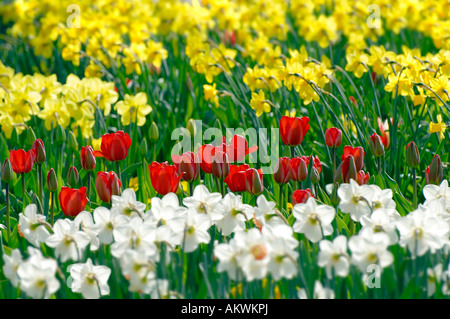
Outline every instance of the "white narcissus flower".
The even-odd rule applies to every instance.
[[[438,249],[441,249],[448,241],[450,229],[448,223],[441,218],[434,212],[430,210],[428,206],[419,205],[418,209],[401,218],[396,225],[400,235],[400,239],[399,244],[403,247],[407,246],[413,257],[422,256],[429,250],[433,253]]]
[[[24,213],[19,213],[19,230],[30,243],[35,246],[39,248],[41,242],[45,242],[50,235],[49,231],[47,230],[46,225],[47,225],[45,216],[37,213],[37,206],[34,204],[29,204],[25,209]]]
[[[335,216],[335,211],[333,207],[326,205],[318,205],[313,197],[309,197],[306,203],[300,203],[294,206],[293,210],[293,214],[296,220],[293,226],[294,231],[298,233],[303,233],[311,242],[317,242],[325,236],[332,234],[333,228],[331,224]]]
[[[128,290],[134,292],[141,292],[149,295],[153,288],[150,283],[156,278],[156,265],[154,262],[154,255],[150,255],[143,251],[137,251],[130,249],[125,251],[120,259],[120,266],[123,274],[125,278],[129,281],[129,285]]]
[[[256,201],[257,205],[254,209],[255,217],[262,225],[267,225],[265,224],[274,225],[285,224],[282,218],[277,214],[276,207],[276,203],[272,201],[267,201],[264,195],[259,195]]]
[[[371,212],[372,203],[373,189],[370,185],[360,185],[352,179],[350,179],[350,183],[341,184],[338,190],[338,195],[340,199],[339,208],[343,213],[349,213],[351,218],[355,221],[359,222],[362,216],[369,216]]]
[[[3,256],[3,263],[4,261],[3,270],[4,274],[6,278],[10,280],[11,284],[16,288],[19,282],[19,278],[17,274],[17,271],[20,264],[23,260],[19,249],[13,249],[10,255],[8,255],[4,253]]]
[[[124,190],[120,196],[116,195],[112,195],[111,199],[112,203],[112,207],[111,210],[113,211],[131,218],[136,217],[144,218],[144,212],[146,208],[146,205],[136,200],[136,195],[133,189],[128,188]]]
[[[216,223],[223,236],[229,236],[233,232],[240,230],[245,230],[245,222],[249,220],[253,217],[254,211],[253,207],[242,202],[242,196],[233,194],[234,193],[228,193],[214,210],[220,214],[224,217]]]
[[[19,264],[17,272],[20,279],[20,289],[30,297],[36,299],[42,298],[47,299],[60,288],[60,283],[55,277],[57,269],[57,262],[53,259],[43,257],[39,250],[36,249],[32,251],[29,250],[31,256],[26,260]]]
[[[94,210],[93,215],[94,220],[95,224],[91,228],[96,234],[101,243],[108,245],[113,242],[113,231],[116,226],[119,225],[128,223],[130,219],[126,216],[118,213],[117,211],[113,212],[105,207],[99,207]]]
[[[386,189],[382,190],[379,186],[374,184],[375,185],[366,185],[371,187],[373,191],[371,203],[372,203],[373,210],[374,212],[380,209],[383,209],[389,212],[395,212],[396,207],[396,203],[393,199],[393,193],[391,189]]]
[[[390,212],[383,208],[375,210],[370,216],[363,216],[360,221],[364,228],[369,228],[376,232],[383,232],[387,234],[389,238],[389,245],[393,245],[397,243],[398,237],[396,230],[396,223],[401,217],[396,211]]]
[[[329,288],[324,288],[320,281],[316,280],[315,282],[313,295],[313,299],[334,299],[335,295],[333,290]],[[308,299],[307,294],[305,289],[301,288],[300,290],[299,288],[298,295],[299,299]]]
[[[428,297],[430,297],[436,292],[436,288],[437,284],[441,284],[442,280],[442,275],[443,265],[438,263],[435,267],[427,269],[427,291]]]
[[[74,293],[81,293],[84,298],[89,299],[97,299],[110,293],[110,290],[107,282],[111,273],[111,269],[105,266],[94,266],[91,259],[89,257],[86,263],[79,263],[70,265],[67,269],[72,279],[71,288]]]
[[[214,256],[218,259],[217,272],[224,272],[226,271],[228,275],[231,280],[236,280],[240,273],[240,270],[237,261],[237,257],[242,251],[233,237],[228,243],[222,243],[218,244],[216,240],[214,250]]]
[[[195,209],[195,212],[205,214],[210,217],[211,222],[214,223],[220,220],[224,216],[221,214],[216,212],[215,208],[219,204],[222,199],[221,193],[210,193],[206,186],[202,185],[197,185],[194,190],[193,196],[184,198],[183,203],[186,207]]]
[[[367,273],[369,265],[378,265],[382,268],[385,268],[392,264],[394,258],[391,252],[387,250],[389,245],[389,237],[384,233],[375,233],[371,231],[362,231],[357,236],[353,236],[349,239],[348,246],[351,252],[351,260],[353,265],[357,266],[362,273]]]
[[[156,232],[155,226],[144,222],[140,217],[133,217],[129,223],[117,225],[113,230],[114,242],[111,247],[111,252],[114,257],[120,258],[127,249],[133,249],[139,251],[146,251],[146,253],[153,255],[157,253],[157,248],[155,244]]]
[[[448,181],[444,179],[439,186],[431,184],[426,185],[423,189],[423,193],[426,200],[425,199],[424,205],[426,206],[431,203],[435,201],[439,201],[444,200],[446,204],[447,207],[450,206],[450,188],[448,185]]]
[[[349,257],[347,251],[347,237],[340,235],[335,238],[332,242],[328,240],[324,240],[320,241],[319,245],[320,251],[318,257],[318,266],[325,268],[326,272],[328,278],[333,278],[333,272],[335,276],[346,277],[349,272],[349,264],[350,266]]]
[[[199,244],[204,243],[209,243],[211,237],[208,231],[211,226],[211,222],[209,216],[201,213],[197,213],[192,207],[188,211],[186,218],[186,222],[184,232],[183,241],[181,244],[182,249],[187,253],[192,252],[198,248]]]
[[[100,243],[99,238],[98,240],[97,234],[93,228],[94,224],[94,223],[91,212],[84,211],[82,212],[81,212],[75,217],[74,222],[75,224],[79,225],[80,229],[81,230],[87,234],[90,238],[90,250],[93,251],[97,251],[99,247]]]
[[[62,263],[70,259],[73,260],[78,260],[81,258],[82,250],[86,248],[89,243],[91,239],[85,232],[79,230],[79,226],[74,222],[68,219],[60,219],[55,222],[53,227],[54,233],[47,239],[45,243],[46,245],[55,249],[55,255],[60,259]]]
[[[259,230],[255,228],[251,228],[246,232],[236,232],[234,238],[239,246],[241,247],[241,253],[237,258],[239,267],[241,268],[247,280],[251,281],[255,279],[263,279],[267,274],[270,260],[271,248],[267,238],[263,236]]]

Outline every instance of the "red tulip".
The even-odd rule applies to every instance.
[[[200,171],[200,166],[199,162],[198,155],[191,152],[186,152],[180,155],[175,155],[177,154],[172,155],[172,159],[176,168],[177,168],[178,174],[184,173],[182,179],[186,181],[192,181],[198,179]]]
[[[213,158],[212,167],[212,172],[215,177],[219,179],[223,179],[227,177],[229,175],[230,167],[230,166],[227,154],[221,151],[216,151]]]
[[[331,148],[336,148],[340,146],[342,141],[342,131],[339,129],[335,127],[334,127],[326,130],[325,135],[325,141],[327,146]]]
[[[406,149],[406,161],[408,166],[414,168],[418,168],[420,163],[420,154],[416,145],[412,140],[411,142],[407,144]]]
[[[308,164],[306,164],[306,159],[303,155],[302,157],[291,158],[290,161],[289,165],[290,173],[290,177],[295,181],[301,181],[306,180],[308,172],[307,170]]]
[[[273,175],[276,183],[281,184],[285,184],[289,182],[291,178],[290,173],[290,159],[287,157],[282,157],[276,162]]]
[[[245,160],[245,156],[258,150],[258,146],[255,146],[248,148],[248,144],[245,138],[239,135],[234,135],[231,140],[230,144],[226,145],[224,137],[222,147],[226,146],[225,150],[224,150],[227,154],[230,162],[241,162]]]
[[[228,186],[231,192],[242,192],[246,191],[246,184],[245,182],[246,170],[250,168],[248,164],[243,164],[241,165],[230,165],[230,170],[229,175],[225,179],[224,181]]]
[[[259,168],[259,170],[252,168],[250,168],[246,170],[245,177],[246,185],[246,189],[250,194],[254,195],[258,195],[262,193],[264,188],[263,185],[262,171]]]
[[[299,189],[295,191],[294,191],[292,195],[292,205],[294,206],[297,204],[302,203],[306,203],[308,199],[308,198],[313,197],[310,189],[307,189],[303,190]]]
[[[132,143],[130,138],[128,134],[121,131],[114,133],[106,134],[102,136],[101,151],[94,151],[94,155],[98,157],[105,157],[107,160],[112,162],[121,161],[127,157],[129,148]]]
[[[354,158],[351,154],[344,159],[344,160],[338,168],[338,171],[340,168],[343,182],[348,183],[349,183],[350,179],[357,180],[357,170]]]
[[[176,165],[168,165],[168,162],[159,163],[154,161],[152,164],[149,164],[149,170],[152,184],[154,188],[159,194],[164,195],[171,192],[174,193],[177,191],[179,183],[184,173],[178,175]]]
[[[369,141],[369,146],[373,155],[376,157],[381,157],[384,153],[384,146],[381,137],[376,133],[375,133],[371,135]]]
[[[350,146],[345,146],[344,149],[343,156],[342,154],[341,160],[345,160],[346,156],[352,155],[354,158],[355,163],[357,171],[361,170],[364,164],[364,157],[365,153],[363,148],[361,147],[356,147],[354,148]]]
[[[25,173],[29,173],[32,169],[35,158],[36,155],[34,150],[32,149],[27,152],[26,153],[24,149],[21,149],[17,150],[11,150],[10,153],[10,160],[12,167],[13,171],[17,174]]]
[[[87,203],[87,199],[86,192],[87,191],[86,187],[82,187],[79,189],[74,189],[66,187],[62,187],[59,196],[59,202],[62,210],[65,215],[69,217],[76,217],[79,213],[83,211]]]
[[[310,127],[308,123],[310,122],[308,117],[297,118],[299,117],[294,117],[294,118],[286,116],[282,116],[280,122],[280,134],[282,140],[285,145],[294,146],[301,144],[306,134]]]
[[[385,150],[389,150],[390,146],[390,142],[389,125],[387,120],[385,120],[384,124],[383,122],[378,116],[377,120],[378,126],[381,132],[381,139],[383,143]],[[391,117],[391,124],[393,123],[393,119]]]
[[[370,176],[371,175],[367,172],[366,174],[363,170],[360,170],[357,175],[356,178],[357,183],[360,185],[367,184],[369,180]]]
[[[96,161],[93,148],[90,146],[84,147],[84,145],[81,149],[81,156],[80,154],[81,165],[84,170],[89,172],[94,170],[96,166]]]
[[[318,156],[314,156],[313,159],[313,168],[315,168],[319,174],[321,173],[322,165]],[[306,164],[306,167],[309,167],[309,162],[311,158],[311,156],[304,156],[300,157],[303,158]]]
[[[443,179],[443,166],[440,158],[439,155],[435,155],[432,160],[430,164],[431,165],[427,167],[425,175],[426,183],[427,184],[431,184],[440,185]]]
[[[46,154],[44,145],[42,140],[41,139],[37,139],[33,144],[32,149],[34,150],[35,154],[35,163],[40,164],[42,164],[46,159]]]
[[[119,195],[120,193],[121,182],[115,172],[111,171],[112,172],[98,172],[96,181],[95,185],[97,193],[102,201],[107,203],[111,202],[112,195]]]
[[[210,174],[212,173],[212,159],[214,155],[215,151],[215,147],[211,144],[205,144],[200,147],[197,153],[198,156],[200,160],[200,167],[205,173]]]

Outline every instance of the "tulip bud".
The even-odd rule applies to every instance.
[[[62,126],[60,125],[58,125],[56,129],[56,140],[59,144],[63,144],[66,140],[66,133]]]
[[[287,157],[282,157],[276,162],[273,175],[276,183],[281,184],[285,184],[289,182],[291,178],[290,173],[290,164],[289,166],[290,159]]]
[[[31,146],[35,142],[36,138],[36,136],[32,128],[30,127],[28,127],[26,133],[26,139],[25,144]]]
[[[369,145],[373,155],[376,157],[381,157],[384,153],[384,146],[380,136],[378,134],[374,133],[370,138],[369,141]]]
[[[352,155],[346,157],[342,165],[342,178],[345,183],[349,183],[350,179],[357,180],[357,171],[355,161]]]
[[[341,162],[341,163],[337,168],[334,175],[333,180],[334,183],[339,183],[337,184],[344,182],[343,179],[342,171],[342,167],[344,163],[345,162]]]
[[[189,131],[190,135],[191,138],[195,137],[197,130],[195,120],[194,120],[191,118],[188,122],[186,126],[186,129]]]
[[[440,158],[439,155],[435,155],[433,158],[429,167],[427,167],[426,174],[426,182],[427,184],[431,184],[440,185],[443,179],[443,166]]]
[[[363,170],[360,170],[357,175],[357,176],[356,180],[359,185],[367,184],[369,180],[370,176],[371,175],[367,172],[366,174]]]
[[[309,198],[312,197],[311,191],[309,188],[304,190],[299,189],[294,191],[292,195],[292,205],[295,206],[296,204],[305,203],[306,203]]]
[[[97,193],[102,201],[107,203],[111,202],[112,196],[120,194],[120,189],[121,183],[116,173],[111,171],[112,172],[98,172],[96,181],[95,185]]]
[[[58,190],[58,183],[57,179],[56,174],[53,168],[51,168],[47,175],[47,187],[50,192],[57,192]]]
[[[158,141],[159,137],[159,131],[157,126],[155,122],[152,122],[150,129],[150,133],[149,138],[150,136],[150,142],[154,143]]]
[[[90,171],[94,170],[96,166],[96,161],[93,148],[90,146],[85,147],[83,146],[80,153],[80,157],[81,165],[84,170],[89,172]]]
[[[46,159],[46,153],[44,145],[41,139],[38,139],[34,141],[32,148],[34,150],[35,154],[35,163],[40,164],[42,164]]]
[[[331,148],[336,148],[340,146],[342,141],[342,131],[337,128],[333,127],[326,130],[325,135],[325,141],[327,146]]]
[[[212,173],[215,177],[220,179],[225,178],[229,175],[230,170],[230,166],[227,154],[226,153],[221,151],[217,151],[214,155],[212,161]]]
[[[71,131],[69,131],[68,144],[69,149],[73,151],[79,150],[78,149],[78,142],[73,132]]]
[[[419,166],[420,160],[420,156],[419,151],[416,145],[412,140],[411,142],[407,144],[406,149],[406,157],[407,165],[412,168],[418,168]]]
[[[75,188],[78,183],[79,179],[79,174],[76,168],[74,167],[70,167],[68,172],[67,179],[68,183],[71,188]]]
[[[146,140],[147,139],[143,138],[140,144],[139,151],[140,155],[143,157],[145,157],[147,154],[148,149],[148,145]]]
[[[296,157],[298,158],[294,158],[290,159],[289,164],[290,176],[292,180],[297,181],[302,181],[306,180],[308,173],[308,168],[305,160],[304,157]]]
[[[262,176],[261,176],[259,171],[253,168],[250,168],[246,170],[245,182],[246,184],[246,189],[250,194],[254,195],[258,195],[262,193],[264,188],[263,185]]]
[[[319,183],[320,179],[320,175],[318,171],[313,167],[311,169],[311,174],[310,179],[311,177],[311,182],[312,184],[316,184]]]
[[[200,172],[200,165],[198,155],[191,152],[186,152],[180,155],[182,156],[174,155],[171,157],[177,169],[179,175],[183,174],[182,179],[186,181],[192,181],[198,179]]]
[[[1,168],[1,178],[2,182],[9,184],[12,180],[14,176],[14,172],[13,172],[10,160],[7,157],[4,162]]]

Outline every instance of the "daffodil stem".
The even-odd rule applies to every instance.
[[[22,189],[22,199],[23,209],[23,213],[25,210],[26,205],[25,192],[25,174],[23,173],[21,173]]]
[[[6,223],[7,231],[8,243],[10,239],[11,230],[10,225],[10,208],[9,189],[9,183],[6,183]]]
[[[417,208],[417,189],[416,172],[416,168],[414,168],[412,169],[413,179],[412,178],[413,186],[413,207],[414,209]]]
[[[54,215],[55,199],[55,192],[51,192],[51,206],[50,210],[51,220],[51,224],[53,227],[54,223]]]

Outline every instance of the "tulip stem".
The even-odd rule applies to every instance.
[[[42,204],[43,202],[43,179],[42,168],[42,164],[38,164],[38,174],[39,194],[39,198],[41,202]]]
[[[192,180],[189,184],[190,197],[191,196],[193,196],[193,182]]]
[[[295,158],[295,146],[291,146],[290,148],[291,154],[291,158]]]
[[[25,174],[23,173],[21,173],[22,189],[22,198],[23,210],[24,213],[26,205],[25,192],[25,176],[24,178]]]
[[[9,183],[6,183],[6,224],[7,230],[8,244],[9,242],[11,233],[10,224],[10,208],[9,189]]]
[[[334,146],[332,149],[332,154],[333,170],[333,180],[334,182],[334,178],[336,169],[336,158],[335,160],[336,154],[335,156],[336,152],[336,148]]]
[[[225,187],[224,178],[219,179],[221,180],[221,192],[223,198],[225,195]]]
[[[283,212],[283,200],[282,202],[283,198],[283,184],[280,184],[279,193],[279,205],[281,213],[284,215]]]
[[[416,168],[412,168],[413,177],[412,182],[413,180],[413,207],[414,209],[417,208],[417,189],[416,172]]]
[[[118,160],[116,163],[116,168],[118,177],[120,182],[122,183],[121,176],[120,163]],[[121,191],[121,186],[119,188]]]
[[[51,206],[50,210],[51,220],[51,224],[53,227],[54,223],[54,215],[55,199],[55,192],[51,192]]]
[[[89,203],[89,209],[91,209],[91,201],[90,197],[91,198],[90,194],[91,184],[91,173],[89,170],[87,173],[87,195]]]
[[[377,158],[378,170],[379,175],[381,172],[381,157],[379,157]]]

